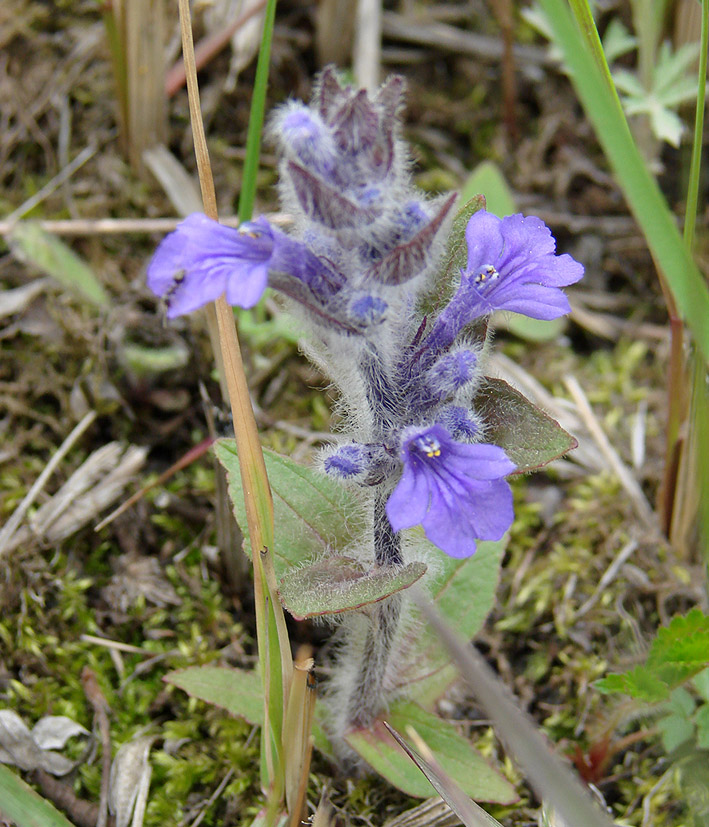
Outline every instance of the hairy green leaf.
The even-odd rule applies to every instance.
[[[427,581],[431,597],[439,611],[465,638],[472,639],[479,631],[493,606],[498,585],[501,559],[508,540],[504,538],[496,542],[480,542],[474,555],[463,560],[449,557],[427,541],[423,540],[428,549],[427,559],[432,573]],[[456,677],[458,673],[434,632],[426,625],[412,633],[416,637],[410,641],[416,655],[409,668],[400,672],[401,683],[421,703],[428,708],[445,690]]]
[[[560,457],[577,446],[577,440],[569,434],[553,419],[534,405],[518,391],[501,379],[487,378],[473,401],[473,408],[482,418],[485,424],[485,440],[503,448],[508,456],[517,466],[517,474],[535,470]]]
[[[312,617],[352,611],[382,600],[395,593],[409,587],[423,576],[427,567],[423,562],[413,562],[403,567],[374,567],[368,570],[355,559],[341,556],[328,556],[311,565],[292,571],[283,577],[279,585],[279,592],[283,605],[298,620]]]
[[[262,725],[264,708],[262,679],[256,671],[249,671],[228,667],[206,666],[198,666],[171,672],[164,676],[163,680],[181,689],[191,696],[220,707],[235,715],[243,718],[252,724]]]
[[[477,752],[467,739],[460,735],[452,725],[410,701],[397,701],[382,718],[399,733],[406,734],[407,725],[413,727],[430,748],[441,767],[461,788],[467,795],[477,800],[511,803],[518,799],[512,785]],[[410,795],[417,797],[428,797],[433,795],[431,784],[420,772],[382,724],[380,719],[370,728],[350,731],[345,737],[349,745],[372,767],[395,786]]]
[[[265,449],[264,457],[274,500],[275,536],[274,563],[279,578],[288,571],[307,562],[327,549],[343,549],[363,530],[364,523],[354,494],[322,473],[300,465],[281,455]],[[248,531],[236,445],[234,440],[222,439],[214,445],[217,456],[227,472],[230,496],[237,522],[248,539]]]

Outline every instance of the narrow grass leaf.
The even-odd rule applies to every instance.
[[[14,255],[24,263],[34,267],[46,275],[51,276],[63,286],[79,295],[97,307],[106,307],[109,302],[106,292],[87,263],[60,239],[42,229],[38,222],[24,221],[17,224],[8,236],[10,247]]]
[[[709,290],[681,237],[675,220],[660,189],[648,170],[629,129],[610,75],[598,34],[587,4],[584,0],[571,0],[576,21],[564,0],[539,0],[553,29],[555,40],[562,50],[579,98],[590,121],[657,264],[670,289],[682,317],[692,332],[705,359],[709,358]]]
[[[417,752],[385,721],[384,725],[401,748],[425,776],[437,792],[450,808],[461,820],[465,827],[502,827],[499,822],[487,813],[464,794],[458,785],[445,773],[431,755],[428,760]]]
[[[74,827],[50,802],[43,798],[8,768],[0,765],[0,816],[19,827]]]

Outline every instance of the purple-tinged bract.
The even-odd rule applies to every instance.
[[[499,540],[509,528],[513,519],[512,492],[504,477],[516,468],[500,447],[487,444],[465,444],[454,441],[443,426],[435,425],[427,428],[408,429],[403,436],[400,456],[404,466],[402,476],[387,503],[386,511],[392,527],[395,531],[421,524],[429,540],[449,555],[458,558],[468,557],[476,551],[476,540]]]

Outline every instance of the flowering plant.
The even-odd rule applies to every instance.
[[[339,660],[331,681],[329,731],[334,747],[342,753],[347,733],[370,727],[402,687],[430,677],[443,666],[421,661],[412,643],[412,610],[404,600],[405,589],[425,575],[434,594],[443,576],[447,583],[484,541],[501,541],[513,520],[512,493],[506,477],[540,466],[573,447],[573,439],[507,384],[484,377],[489,315],[507,309],[538,319],[554,319],[570,311],[562,288],[581,279],[583,267],[568,255],[557,255],[550,231],[538,218],[516,215],[501,219],[485,211],[483,198],[468,203],[453,217],[455,195],[429,200],[412,186],[398,119],[405,87],[401,77],[391,77],[374,96],[343,85],[329,68],[321,77],[310,106],[292,102],[277,111],[270,130],[280,149],[281,199],[294,224],[287,235],[262,217],[232,230],[200,214],[191,215],[161,243],[148,269],[148,284],[165,302],[169,318],[184,314],[225,294],[229,304],[252,308],[268,285],[287,297],[311,332],[306,352],[339,388],[342,424],[333,444],[320,455],[320,473],[299,471],[293,475],[334,502],[338,489],[358,515],[334,543],[322,543],[316,558],[281,546],[280,594],[286,608],[298,617],[347,614],[353,621],[343,626]],[[299,507],[304,522],[320,519],[318,498]],[[224,444],[217,453],[233,471],[234,452]],[[427,541],[409,530],[421,525]],[[231,492],[239,518],[238,492]]]

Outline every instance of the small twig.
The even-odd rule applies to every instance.
[[[110,726],[108,714],[109,706],[100,688],[95,675],[91,669],[86,666],[82,669],[81,680],[85,695],[94,710],[95,719],[100,733],[102,746],[102,773],[98,817],[96,821],[96,827],[107,827],[108,815],[108,804],[111,762],[111,745]]]
[[[594,592],[589,598],[578,610],[575,614],[574,619],[575,621],[587,613],[596,603],[607,587],[615,578],[618,572],[623,565],[639,546],[637,540],[631,540],[623,547],[608,567],[602,576]]]
[[[224,777],[212,794],[209,799],[205,802],[196,818],[192,821],[189,827],[197,827],[202,822],[210,808],[220,795],[235,773],[232,767]]]
[[[381,0],[358,0],[357,5],[355,39],[353,53],[353,69],[359,85],[371,91],[375,91],[379,84],[381,60],[381,35],[382,17]]]
[[[383,34],[387,37],[420,45],[424,45],[497,63],[502,59],[504,47],[499,38],[481,35],[432,20],[424,20],[413,22],[402,15],[392,12],[384,12],[382,16]],[[516,61],[533,65],[553,65],[545,49],[536,46],[514,45],[513,52]]]
[[[69,236],[129,234],[134,233],[143,234],[172,232],[184,220],[181,216],[173,218],[125,219],[108,218],[98,219],[75,219],[41,220],[37,222],[41,229],[57,235]],[[0,236],[6,235],[12,231],[15,223],[3,219],[0,223]],[[233,227],[238,227],[239,221],[237,217],[233,216],[220,219],[220,223]]]
[[[97,415],[95,411],[89,411],[75,427],[60,446],[0,532],[0,558],[13,535],[19,526],[24,516],[46,484],[49,478],[82,434],[94,421]]]
[[[75,159],[64,168],[37,192],[6,217],[3,223],[11,226],[20,218],[39,204],[66,181],[97,152],[97,146],[87,146],[77,155]]]
[[[92,802],[78,798],[74,792],[70,784],[59,780],[43,770],[39,769],[33,772],[33,779],[39,787],[43,795],[69,816],[71,822],[79,827],[96,827],[99,811],[98,806]],[[115,820],[110,816],[106,827],[113,827]]]
[[[148,657],[152,657],[154,653],[143,648],[122,642],[87,634],[83,634],[79,637],[81,641],[103,646],[107,648]]]
[[[654,532],[658,531],[654,513],[639,484],[631,472],[623,462],[611,444],[591,408],[587,398],[580,385],[574,376],[570,375],[564,378],[564,382],[576,405],[580,417],[604,457],[618,478],[629,497],[638,516],[646,527]]]

